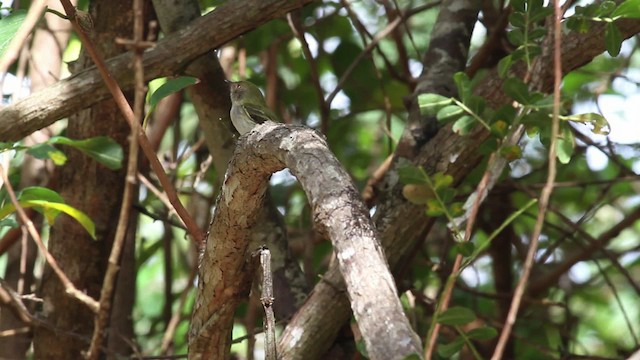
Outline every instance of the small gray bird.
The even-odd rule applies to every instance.
[[[232,123],[240,135],[244,135],[253,129],[257,125],[269,121],[278,122],[277,117],[268,107],[262,93],[258,87],[249,81],[230,82],[230,96],[232,104],[230,115]]]

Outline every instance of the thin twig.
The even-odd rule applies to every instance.
[[[277,360],[275,330],[275,318],[273,310],[274,297],[273,296],[273,279],[271,269],[271,255],[269,249],[265,247],[263,247],[257,251],[262,271],[262,295],[260,299],[265,313],[264,324],[266,360]]]
[[[172,204],[168,198],[166,194],[164,194],[147,178],[143,174],[139,173],[137,174],[138,180],[150,190],[165,206],[169,210],[169,214],[166,214],[169,220],[172,213],[178,215]],[[184,225],[184,223],[180,217],[178,217],[181,221],[182,225]]]
[[[109,324],[112,294],[113,294],[119,269],[120,257],[127,234],[133,197],[135,193],[136,177],[138,165],[138,136],[134,135],[141,132],[141,121],[143,117],[145,92],[144,87],[144,71],[142,63],[142,48],[134,48],[134,65],[136,85],[135,90],[134,113],[135,120],[132,127],[129,145],[128,161],[121,206],[117,227],[100,295],[100,310],[96,317],[91,343],[86,358],[92,360],[97,360],[100,355],[105,330]],[[143,41],[143,0],[135,0],[133,4],[134,26],[133,35],[135,41]]]
[[[310,68],[310,73],[311,79],[315,88],[318,99],[320,111],[321,131],[323,134],[327,134],[328,128],[329,116],[330,108],[324,98],[324,91],[321,86],[319,76],[316,59],[312,55],[308,43],[305,38],[304,30],[301,22],[299,12],[293,13],[291,12],[287,14],[287,20],[293,34],[301,44],[303,53],[306,58]]]
[[[427,345],[425,349],[425,359],[430,360],[436,345],[437,336],[441,325],[436,321],[439,314],[447,310],[458,274],[462,264],[463,256],[459,253],[455,259],[453,267],[445,285],[442,296],[435,311],[433,325],[428,335]],[[469,218],[466,224],[464,236],[464,241],[466,242],[470,241],[471,235],[480,205],[482,197],[481,196],[477,196],[470,213]],[[485,171],[481,180],[477,187],[479,189],[486,189],[489,182],[491,173],[489,171]],[[492,163],[494,159],[496,159],[498,155],[493,153],[489,162]]]
[[[0,278],[0,303],[13,311],[14,315],[24,323],[27,325],[31,326],[33,322],[32,321],[33,316],[24,304],[20,294],[11,288],[11,287],[5,280]]]
[[[491,360],[497,360],[501,359],[505,348],[510,336],[511,330],[516,320],[518,312],[525,290],[531,270],[545,218],[550,197],[554,187],[554,183],[557,171],[556,166],[556,151],[559,128],[560,95],[560,88],[562,77],[561,50],[561,42],[562,38],[560,22],[562,17],[562,9],[560,4],[560,0],[554,0],[554,19],[553,23],[554,27],[554,48],[553,59],[554,65],[554,87],[553,98],[554,104],[553,108],[551,134],[548,156],[548,174],[546,184],[541,193],[537,218],[531,238],[529,247],[521,276],[516,287],[507,318]]]
[[[111,93],[115,102],[132,129],[136,129],[136,120],[133,111],[129,105],[121,89],[107,68],[105,62],[98,54],[92,42],[82,28],[76,16],[76,10],[69,0],[60,0],[68,17],[73,20],[71,22],[76,32],[81,39],[82,43],[94,62],[102,77],[105,84]],[[188,232],[199,247],[204,243],[204,234],[179,200],[177,193],[166,174],[161,164],[151,146],[144,132],[142,132],[138,126],[138,138],[140,146],[150,163],[150,165],[164,189],[170,202],[171,202],[177,213],[186,225]]]

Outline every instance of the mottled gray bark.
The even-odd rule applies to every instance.
[[[200,269],[200,282],[190,332],[189,356],[193,359],[224,358],[228,352],[234,309],[247,293],[251,274],[247,272],[251,250],[249,243],[251,228],[255,225],[271,174],[286,167],[297,177],[309,200],[314,216],[315,229],[332,241],[339,269],[344,277],[351,307],[366,345],[369,356],[373,359],[403,359],[412,354],[419,354],[421,350],[420,340],[410,327],[397,295],[397,289],[390,273],[375,230],[358,192],[347,173],[329,150],[325,141],[316,131],[303,127],[296,127],[267,123],[240,139],[226,176],[224,186],[217,205]],[[324,313],[316,311],[315,316],[322,317]]]

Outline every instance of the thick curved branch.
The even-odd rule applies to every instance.
[[[212,12],[196,20],[189,26],[168,36],[157,43],[155,47],[144,52],[145,81],[164,76],[169,76],[183,71],[192,60],[218,47],[244,33],[268,21],[281,16],[292,10],[300,8],[312,0],[255,0],[250,2],[227,2]],[[109,97],[109,92],[103,84],[96,68],[92,67],[44,89],[0,111],[0,140],[5,141],[17,140],[56,121]],[[130,52],[111,59],[107,62],[109,70],[123,90],[132,89],[134,82],[134,78],[130,66],[134,55]]]
[[[235,308],[248,292],[251,275],[248,269],[250,260],[249,235],[257,220],[268,186],[268,180],[271,174],[286,167],[296,176],[304,189],[313,210],[316,229],[331,239],[340,271],[344,277],[352,309],[368,350],[371,359],[402,359],[411,354],[420,354],[420,341],[409,325],[397,296],[397,290],[377,238],[377,234],[367,210],[349,176],[328,148],[325,140],[315,131],[307,128],[268,123],[258,127],[246,137],[241,138],[230,164],[212,223],[210,233],[200,267],[200,282],[190,332],[190,358],[222,358],[231,345],[229,337]],[[314,314],[321,318],[328,309]]]

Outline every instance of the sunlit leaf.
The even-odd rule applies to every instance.
[[[15,34],[20,27],[24,20],[27,14],[27,10],[15,10],[9,15],[1,19],[0,20],[0,56],[4,55],[9,45]]]
[[[91,219],[83,212],[64,203],[63,198],[56,192],[50,189],[42,187],[30,187],[24,189],[17,194],[18,202],[22,208],[28,208],[32,207],[43,214],[49,223],[53,224],[58,214],[62,212],[70,216],[80,223],[91,236],[95,240],[95,225]],[[0,219],[4,219],[10,214],[16,211],[13,203],[7,203],[4,207],[0,208]]]
[[[445,209],[440,202],[436,199],[429,199],[426,204],[427,206],[426,213],[428,216],[435,217],[441,216],[445,214]]]
[[[95,225],[93,222],[85,213],[66,204],[60,203],[51,202],[34,200],[30,200],[25,202],[26,207],[31,206],[39,206],[46,209],[54,209],[64,213],[70,216],[80,223],[93,239],[96,239],[95,229]]]
[[[556,154],[559,161],[563,164],[568,164],[574,152],[575,142],[573,134],[567,126],[563,126],[561,135],[557,141]]]
[[[100,136],[82,140],[75,140],[60,136],[57,136],[50,139],[47,143],[58,144],[62,144],[74,147],[95,160],[112,170],[116,170],[120,168],[123,160],[123,151],[121,146],[113,140],[104,136]]]
[[[169,80],[162,85],[150,96],[149,101],[150,106],[156,106],[160,100],[172,94],[180,91],[187,87],[195,84],[199,82],[198,78],[185,76],[174,78]]]
[[[470,80],[467,74],[463,72],[457,72],[454,76],[454,81],[457,87],[459,99],[466,104],[466,100],[471,96],[472,89]]]
[[[617,17],[630,18],[636,18],[636,19],[640,18],[640,0],[626,0],[620,4],[613,12],[611,16],[615,18]]]
[[[449,105],[444,107],[437,112],[436,116],[439,121],[451,121],[456,119],[462,116],[466,112],[462,108],[457,105]]]
[[[595,134],[602,135],[608,135],[610,132],[610,126],[608,122],[605,117],[597,113],[586,113],[582,114],[577,114],[560,117],[563,120],[578,122],[591,125],[592,127],[591,131]]]
[[[420,110],[423,115],[431,116],[435,116],[439,110],[446,106],[451,104],[452,100],[448,97],[433,93],[426,93],[418,96],[418,102]]]
[[[445,174],[441,172],[438,172],[432,176],[432,179],[433,185],[435,189],[439,189],[451,186],[453,182],[453,177],[450,175]]]
[[[471,132],[476,124],[476,120],[472,116],[468,115],[464,115],[459,118],[453,125],[452,130],[459,135],[464,136]]]
[[[56,165],[60,166],[65,164],[67,160],[66,154],[60,150],[47,143],[43,143],[41,144],[37,144],[27,149],[27,153],[39,159],[51,159],[54,163]]]

